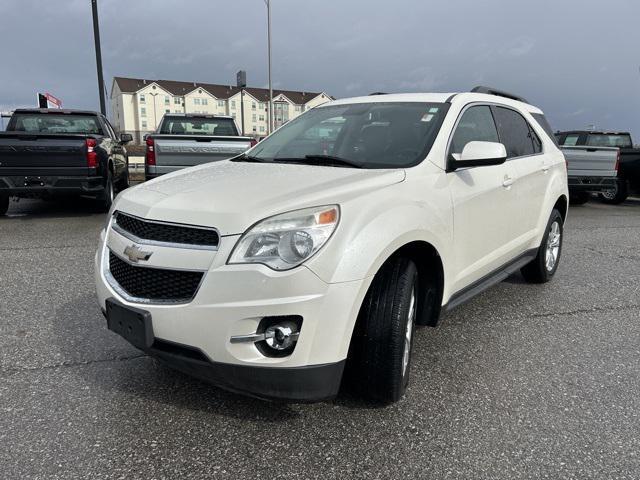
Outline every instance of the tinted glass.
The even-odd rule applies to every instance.
[[[459,121],[452,139],[449,153],[453,153],[460,154],[468,142],[475,141],[499,142],[498,135],[492,114],[489,106],[474,106],[466,110]]]
[[[400,168],[415,165],[426,157],[444,118],[448,105],[440,103],[383,102],[317,107],[291,121],[268,137],[250,152],[252,156],[268,161],[294,161],[303,159],[309,155],[318,155],[339,157],[367,168]]]
[[[14,131],[19,131],[32,133],[65,134],[95,134],[102,135],[102,130],[96,116],[72,114],[65,114],[49,113],[45,114],[35,113],[15,113],[12,118]]]
[[[159,134],[199,135],[237,136],[238,134],[234,121],[229,118],[219,118],[175,117],[165,117],[162,123]]]
[[[532,137],[529,126],[524,117],[514,110],[500,107],[496,107],[495,110],[496,121],[499,129],[501,142],[505,145],[507,152],[507,158],[520,157],[518,156],[532,155],[534,152]]]
[[[587,145],[592,146],[614,147],[625,148],[632,148],[632,143],[631,138],[629,134],[589,134],[587,140]]]
[[[553,132],[553,130],[551,126],[548,122],[546,118],[543,114],[539,114],[533,113],[532,116],[536,121],[543,129],[548,136],[554,143],[554,144],[558,145],[557,139]]]

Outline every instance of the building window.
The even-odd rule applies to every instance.
[[[208,99],[204,98],[202,100],[202,105],[208,105]]]
[[[233,113],[232,116],[235,121],[236,118],[236,113]]]
[[[142,128],[145,129],[147,128],[147,124],[146,120],[143,120],[141,123]]]
[[[257,128],[254,124],[252,128],[253,133],[256,133],[257,132]]]
[[[296,105],[295,107],[295,111],[297,112],[301,112],[302,111],[302,107],[300,105]]]
[[[140,103],[145,103],[145,96],[144,94],[140,94],[139,99]]]
[[[256,119],[256,114],[253,114],[252,117],[252,121],[255,122],[256,122],[257,118]]]
[[[265,128],[264,126],[260,126],[259,129],[259,130],[261,133],[265,132]]]
[[[257,106],[255,102],[252,102],[252,110],[256,110]]]
[[[164,99],[164,103],[165,105],[169,105],[170,104],[170,100],[169,96],[165,96]]]
[[[259,108],[262,110],[266,110],[266,104],[262,102],[259,104]]]
[[[231,108],[234,109],[236,108],[236,104],[235,100],[232,100],[231,103]]]
[[[218,107],[224,107],[224,100],[218,100]]]
[[[141,111],[140,109],[141,115],[142,117],[146,117],[146,109],[145,107],[141,107]]]
[[[264,121],[265,120],[265,116],[263,115],[259,115],[259,119],[260,121]]]
[[[201,103],[201,102],[200,98],[194,98],[194,104],[196,105],[200,105]]]
[[[174,104],[176,105],[180,105],[181,103],[180,97],[174,97]]]
[[[165,109],[165,113],[168,114],[170,113],[170,109]]]

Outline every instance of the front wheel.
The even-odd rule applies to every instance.
[[[520,270],[526,281],[533,283],[545,283],[551,280],[557,270],[559,263],[561,254],[563,239],[563,220],[559,211],[554,208],[547,225],[546,230],[536,256],[532,261]]]
[[[628,186],[626,180],[622,179],[617,179],[615,185],[612,189],[599,193],[599,197],[603,203],[616,205],[624,202],[627,198],[629,194],[628,191]]]
[[[9,196],[0,194],[0,215],[5,215],[8,210],[9,204],[9,200],[10,202]]]
[[[398,401],[405,393],[408,383],[412,347],[418,308],[418,272],[414,261],[404,257],[398,257],[387,262],[376,275],[363,302],[352,341],[349,359],[350,378],[355,382],[361,396],[370,401],[385,403]]]

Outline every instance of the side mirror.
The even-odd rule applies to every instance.
[[[470,167],[498,165],[504,163],[507,157],[506,147],[502,144],[497,142],[473,141],[466,144],[461,154],[451,154],[449,159],[447,171],[451,172],[459,168]]]
[[[123,144],[129,143],[129,142],[133,141],[133,137],[131,134],[125,133],[121,133],[120,136],[120,142]]]

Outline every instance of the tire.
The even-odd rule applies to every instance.
[[[398,401],[405,393],[408,383],[411,357],[418,305],[418,271],[413,261],[404,257],[398,257],[387,262],[376,275],[367,293],[360,311],[349,354],[347,378],[354,383],[358,394],[368,401],[386,404]]]
[[[7,213],[9,205],[10,198],[6,195],[0,195],[0,215],[4,215]]]
[[[105,183],[105,187],[103,192],[97,200],[96,205],[97,211],[105,213],[109,211],[113,202],[115,195],[115,191],[113,181],[113,177],[112,172],[108,169],[107,176]]]
[[[562,250],[563,236],[563,220],[559,211],[554,209],[547,224],[544,235],[536,256],[532,261],[521,269],[521,272],[526,281],[530,283],[545,283],[551,280],[557,270],[560,260]]]
[[[628,184],[626,180],[622,179],[617,179],[615,187],[609,191],[599,193],[599,197],[602,202],[608,204],[613,204],[615,205],[623,203],[627,198],[629,194]]]
[[[118,183],[118,189],[117,187],[118,192],[122,191],[130,187],[130,181],[128,165],[127,165],[121,179]]]
[[[571,205],[582,205],[586,203],[590,200],[591,196],[588,192],[579,192],[574,194],[570,194],[570,198],[569,201]]]

